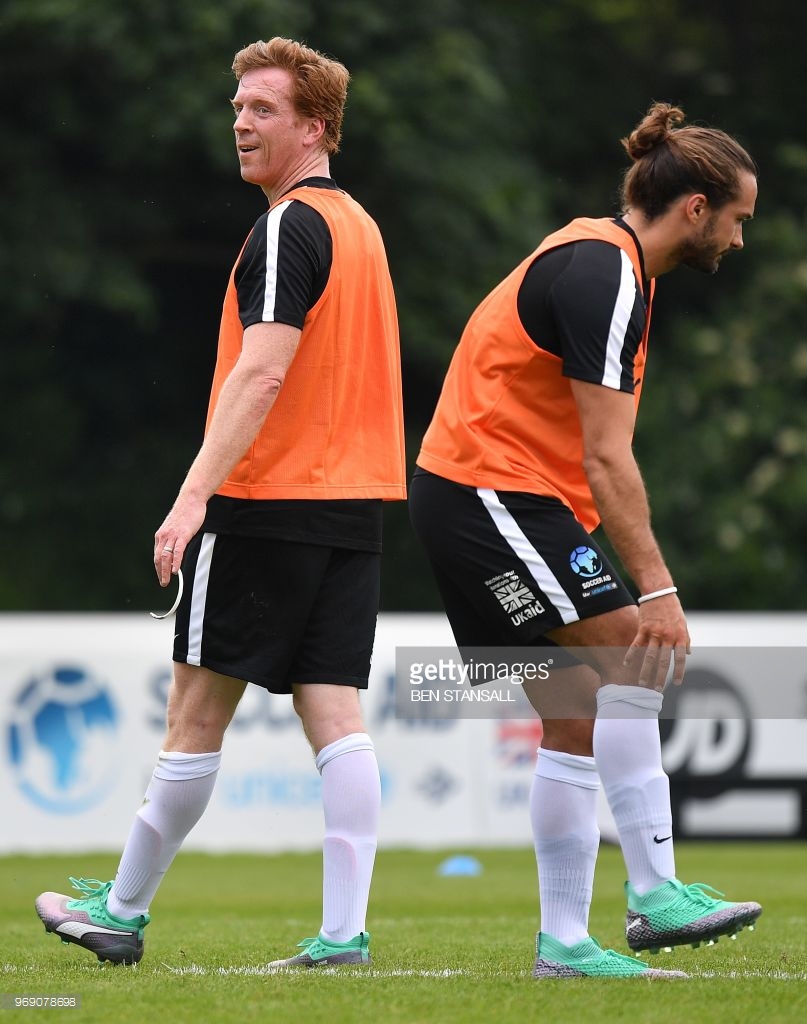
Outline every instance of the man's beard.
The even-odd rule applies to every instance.
[[[678,252],[678,262],[697,271],[708,274],[715,274],[720,266],[720,261],[726,250],[717,249],[714,244],[715,228],[715,215],[713,214],[698,237],[689,239],[682,243]]]

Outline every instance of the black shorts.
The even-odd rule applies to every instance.
[[[176,616],[173,661],[199,666],[262,686],[273,693],[291,693],[294,683],[344,684],[361,689],[367,688],[380,595],[380,553],[267,538],[258,538],[199,532],[188,545],[182,564],[185,588]]]
[[[428,553],[458,647],[552,645],[544,634],[558,627],[636,603],[595,540],[559,499],[520,492],[497,491],[458,484],[419,469],[413,477],[409,492],[410,521]]]

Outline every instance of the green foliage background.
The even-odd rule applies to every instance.
[[[150,564],[151,540],[201,439],[223,290],[236,251],[263,206],[262,194],[239,180],[231,137],[232,54],[248,41],[277,34],[298,37],[346,62],[353,75],[342,152],[331,164],[335,178],[373,213],[385,235],[400,307],[410,465],[414,458],[463,322],[485,292],[552,229],[572,216],[612,214],[624,161],[619,143],[654,98],[680,103],[691,119],[720,126],[739,137],[760,165],[760,199],[743,254],[727,259],[716,280],[681,270],[661,281],[636,448],[650,490],[656,529],[689,609],[805,609],[804,510],[807,505],[807,144],[803,57],[807,7],[795,0],[653,0],[407,0],[5,0],[0,0],[0,142],[4,154],[0,236],[3,442],[0,451],[0,609],[127,610],[162,604]],[[388,508],[384,604],[387,610],[436,608],[440,604],[402,506]]]

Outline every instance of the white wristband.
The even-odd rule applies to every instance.
[[[638,597],[637,601],[639,605],[648,601],[677,593],[678,589],[675,585],[667,588],[661,589]]]

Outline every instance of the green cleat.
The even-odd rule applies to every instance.
[[[103,883],[96,879],[78,879],[71,877],[70,882],[83,896],[76,899],[54,892],[45,892],[38,897],[35,904],[36,910],[47,931],[57,934],[64,943],[75,943],[96,954],[99,960],[134,965],[143,957],[143,928],[151,921],[148,914],[125,920],[113,916],[107,909],[107,898],[113,881]]]
[[[362,932],[345,943],[332,942],[319,936],[303,939],[298,945],[304,951],[290,958],[271,961],[267,968],[278,970],[301,967],[308,968],[349,964],[363,966],[368,966],[371,962],[369,947],[369,932]]]
[[[679,979],[689,977],[684,972],[655,969],[635,959],[618,953],[612,949],[603,950],[594,938],[589,937],[570,947],[564,945],[548,934],[539,932],[536,941],[536,958],[533,970],[533,977],[540,979],[588,977],[601,978],[626,978],[641,977],[649,979]]]
[[[626,937],[629,947],[636,952],[644,950],[657,953],[660,949],[689,944],[695,949],[702,943],[713,944],[723,935],[734,936],[745,927],[751,929],[762,912],[761,906],[755,902],[735,903],[711,896],[722,897],[722,893],[702,883],[684,884],[675,878],[658,886],[642,896],[637,895],[629,883],[625,883],[628,905],[626,924]]]

